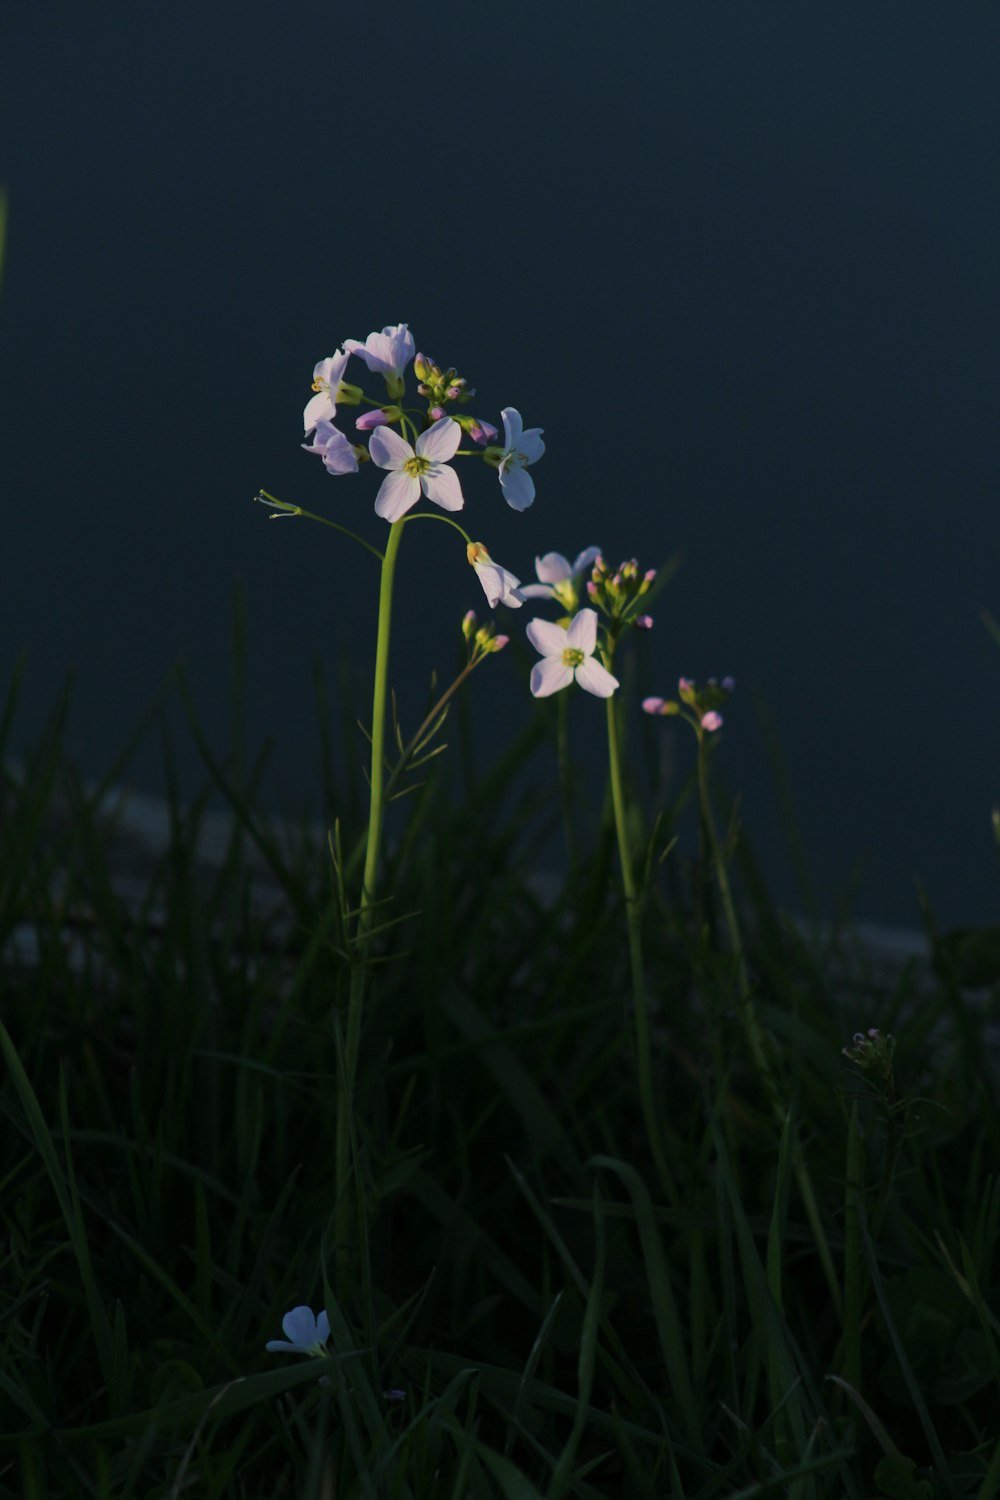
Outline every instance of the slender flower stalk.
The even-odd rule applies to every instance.
[[[627,823],[616,700],[608,696],[606,705],[610,782],[620,864],[625,897],[634,1010],[634,1034],[640,1104],[652,1153],[663,1191],[670,1202],[677,1204],[678,1193],[668,1164],[655,1104],[652,1073],[651,1044],[642,941],[642,894],[637,885]]]
[[[367,972],[365,947],[374,924],[378,870],[385,801],[384,790],[385,725],[388,694],[388,672],[394,577],[403,526],[392,523],[381,570],[372,713],[369,816],[361,896],[355,938],[357,960],[351,972],[342,1087],[338,1090],[335,1171],[335,1235],[338,1284],[343,1292],[348,1277],[353,1218],[348,1184],[350,1165],[350,1121],[361,1036]]]

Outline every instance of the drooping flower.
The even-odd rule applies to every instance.
[[[271,1340],[266,1343],[266,1350],[270,1352],[292,1352],[321,1357],[326,1354],[326,1345],[330,1337],[329,1317],[324,1309],[316,1317],[308,1306],[298,1306],[286,1314],[282,1320],[282,1328],[287,1340]]]
[[[335,355],[321,361],[315,366],[312,387],[315,394],[305,406],[303,414],[304,427],[307,434],[322,421],[331,423],[336,413],[336,392],[351,353],[338,349]]]
[[[304,443],[300,445],[308,452],[321,455],[328,472],[336,475],[357,472],[359,467],[357,455],[353,446],[345,435],[324,418],[316,421],[312,444]]]
[[[394,398],[402,395],[404,387],[403,372],[415,353],[415,341],[406,323],[384,327],[382,331],[370,333],[364,343],[351,339],[345,340],[344,347],[348,354],[356,354],[363,360],[370,372],[382,374],[390,393]]]
[[[393,523],[416,504],[422,492],[431,501],[447,511],[462,510],[464,499],[457,473],[446,464],[459,446],[461,435],[460,425],[445,416],[417,437],[415,449],[390,427],[379,427],[372,434],[369,450],[373,463],[389,471],[379,490],[375,505],[376,514]]]
[[[392,424],[399,420],[400,411],[398,407],[393,406],[388,408],[376,408],[362,413],[356,418],[355,426],[358,431],[370,431],[380,426]]]
[[[535,565],[539,583],[525,585],[522,591],[526,597],[554,598],[568,610],[575,611],[578,601],[577,579],[589,569],[600,555],[600,547],[589,547],[580,552],[572,564],[562,554],[551,552],[536,558]]]
[[[482,585],[491,609],[501,603],[513,608],[521,608],[525,597],[524,593],[519,587],[520,579],[494,561],[483,543],[473,542],[467,546],[468,561],[473,566]]]
[[[620,683],[593,655],[596,645],[598,616],[593,609],[581,609],[567,629],[555,623],[538,619],[531,621],[527,628],[528,639],[543,656],[543,660],[533,667],[530,680],[531,693],[537,697],[548,696],[563,689],[575,679],[582,688],[598,697],[609,698]]]
[[[544,452],[544,444],[541,439],[542,428],[524,430],[520,414],[516,409],[507,407],[501,413],[504,428],[505,446],[499,465],[500,483],[507,503],[517,511],[523,511],[531,505],[535,497],[535,487],[531,476],[527,474],[526,467],[540,458]]]

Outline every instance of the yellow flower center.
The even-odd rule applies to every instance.
[[[431,461],[418,455],[415,455],[405,461],[402,467],[405,473],[414,478],[418,478],[429,471],[431,467]]]
[[[562,660],[563,664],[574,669],[583,663],[585,659],[585,654],[581,649],[568,647],[562,652]]]

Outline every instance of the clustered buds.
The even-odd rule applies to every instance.
[[[509,642],[509,636],[497,633],[495,624],[491,621],[477,627],[477,618],[474,610],[469,610],[463,617],[461,624],[462,634],[470,648],[469,655],[470,665],[476,663],[484,657],[502,650]]]
[[[615,638],[626,624],[632,624],[642,629],[652,628],[652,617],[647,614],[638,614],[639,602],[651,587],[656,575],[655,568],[641,573],[637,560],[633,558],[621,563],[615,571],[611,571],[603,556],[598,556],[585,589],[592,605],[610,620],[609,631]]]
[[[891,1075],[896,1042],[894,1036],[888,1033],[883,1035],[878,1028],[870,1028],[865,1032],[858,1032],[854,1034],[851,1045],[842,1049],[843,1055],[851,1062],[865,1070],[871,1070],[887,1081]]]
[[[465,403],[475,395],[475,390],[467,387],[466,379],[457,375],[455,368],[451,367],[444,371],[433,361],[419,352],[414,360],[414,370],[419,383],[417,388],[418,394],[429,399],[432,405],[443,405],[449,402]]]
[[[678,696],[680,701],[665,699],[661,697],[648,697],[642,701],[642,709],[649,714],[663,716],[681,715],[699,732],[716,732],[722,725],[723,719],[718,709],[727,702],[735,687],[735,680],[728,675],[720,681],[712,677],[700,689],[694,679],[681,677],[678,682]]]

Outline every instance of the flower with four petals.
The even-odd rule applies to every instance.
[[[330,1332],[329,1318],[325,1310],[321,1310],[318,1316],[314,1315],[309,1306],[296,1306],[282,1318],[282,1328],[287,1340],[271,1340],[266,1343],[266,1350],[270,1352],[292,1352],[321,1357],[326,1355]]]
[[[301,446],[308,452],[321,455],[325,466],[330,473],[338,474],[354,473],[358,471],[358,459],[354,447],[345,435],[330,422],[324,419],[316,421],[312,444],[304,442]]]
[[[551,552],[536,558],[536,575],[540,582],[523,586],[522,592],[528,598],[553,598],[570,611],[575,611],[578,603],[577,581],[601,555],[600,547],[589,547],[580,552],[572,564],[561,553]]]
[[[578,612],[567,629],[554,622],[535,619],[527,627],[528,640],[543,655],[543,660],[532,667],[530,689],[534,697],[548,696],[563,689],[575,679],[582,688],[598,697],[609,698],[619,685],[618,681],[593,655],[596,646],[598,617],[596,611],[586,608]]]
[[[416,438],[415,449],[390,427],[375,428],[370,441],[369,451],[372,461],[379,467],[389,471],[376,497],[375,510],[380,517],[394,523],[418,502],[422,493],[430,500],[446,511],[462,510],[464,500],[458,476],[446,463],[454,456],[461,437],[461,427],[450,418],[444,416]]]
[[[535,497],[535,487],[531,476],[525,471],[528,465],[538,460],[544,454],[544,444],[541,439],[542,428],[524,430],[520,414],[515,408],[507,407],[501,413],[504,429],[505,447],[500,459],[499,468],[500,485],[507,503],[517,511],[523,511],[531,505]]]

